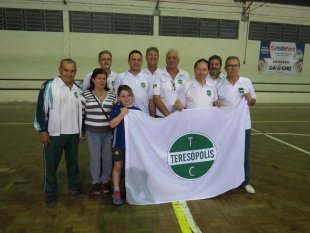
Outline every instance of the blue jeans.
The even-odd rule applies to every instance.
[[[112,146],[111,144],[112,132],[101,133],[97,133],[86,131],[86,136],[88,144],[90,156],[90,171],[92,178],[92,184],[100,183],[107,183],[111,180],[112,163]]]

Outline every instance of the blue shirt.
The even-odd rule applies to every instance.
[[[121,149],[125,149],[125,132],[124,123],[124,119],[123,119],[114,130],[113,137],[112,147],[115,148]],[[110,121],[119,115],[123,106],[119,104],[115,104],[112,109],[110,115]],[[127,108],[129,109],[135,110],[139,110],[142,111],[140,109],[134,106],[130,107]]]

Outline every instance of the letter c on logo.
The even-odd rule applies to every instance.
[[[189,172],[190,177],[191,176],[195,176],[196,175],[191,172],[191,170],[195,167],[190,167]]]

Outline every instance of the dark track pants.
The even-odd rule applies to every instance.
[[[63,149],[65,152],[65,157],[67,169],[67,174],[68,184],[69,190],[73,191],[79,189],[81,185],[80,175],[79,171],[78,162],[78,154],[79,134],[62,134],[59,136],[50,136],[51,142],[48,146],[44,146],[44,153],[43,151],[44,159],[45,172],[44,177],[44,191],[46,195],[57,195],[57,169],[59,165],[61,158]]]
[[[245,154],[244,163],[245,179],[242,185],[246,185],[249,184],[250,180],[250,153],[251,135],[251,129],[247,129],[245,132]]]

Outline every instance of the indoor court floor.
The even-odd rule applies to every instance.
[[[142,206],[133,206],[126,204],[119,207],[112,206],[111,195],[105,195],[95,198],[76,199],[69,196],[66,184],[66,171],[63,158],[58,171],[59,195],[57,207],[50,209],[45,207],[42,185],[43,170],[42,149],[37,133],[33,127],[34,104],[26,103],[0,103],[0,190],[0,233],[127,233],[179,233],[183,232],[224,233],[306,233],[310,232],[310,104],[258,104],[251,109],[252,121],[251,171],[252,183],[257,192],[253,195],[248,194],[241,188],[235,189],[217,197],[210,199],[186,202],[196,228],[191,231],[183,225],[184,221],[178,221],[178,213],[174,209],[172,203]],[[88,170],[88,152],[86,142],[80,146],[79,161],[86,191],[90,190],[90,176]]]

